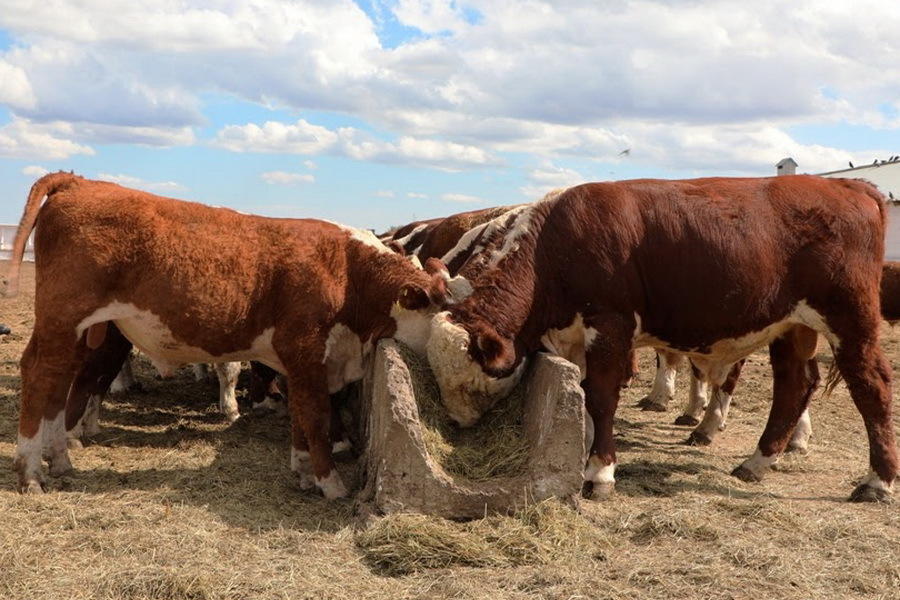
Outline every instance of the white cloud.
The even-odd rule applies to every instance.
[[[58,159],[64,159],[77,154],[94,155],[94,149],[71,140],[73,129],[69,124],[61,123],[35,124],[26,119],[15,118],[11,122],[0,127],[0,157],[20,159],[29,158]]]
[[[186,190],[186,187],[176,182],[171,181],[155,182],[148,181],[134,176],[123,174],[117,174],[101,173],[96,176],[100,180],[112,182],[124,186],[147,191],[168,192],[178,192]]]
[[[416,28],[425,33],[435,33],[460,29],[466,24],[460,4],[454,0],[397,0],[393,10],[394,14],[401,23],[407,26]]]
[[[461,203],[482,203],[486,200],[476,196],[456,193],[446,193],[441,195],[441,199],[448,202]]]
[[[528,184],[520,188],[523,194],[530,200],[537,200],[554,189],[565,188],[585,182],[584,176],[574,170],[563,167],[558,167],[546,161],[541,167],[530,171],[528,175]]]
[[[395,192],[390,190],[379,190],[375,192],[375,196],[382,198],[394,198],[395,196]]]
[[[315,170],[319,167],[318,166],[314,161],[310,160],[306,160],[302,163],[307,169],[311,170]]]
[[[0,88],[0,104],[6,104],[14,107],[33,108],[36,102],[36,98],[32,89],[25,70],[0,59],[0,80],[3,84]]]
[[[251,123],[242,126],[236,125],[228,125],[218,132],[214,144],[220,147],[236,152],[252,152],[318,154],[334,146],[338,139],[337,134],[327,128],[311,124],[301,119],[291,125],[273,121],[267,121],[261,126]]]
[[[408,192],[407,197],[415,199],[426,199],[429,197],[427,194],[421,193],[412,192]]]
[[[262,172],[261,177],[266,183],[271,184],[290,185],[300,183],[313,183],[315,179],[314,175],[308,174],[292,173],[281,171]]]
[[[22,168],[22,174],[34,177],[41,177],[49,173],[49,170],[41,166],[33,165]]]
[[[349,156],[362,160],[455,170],[501,164],[495,154],[509,152],[556,160],[572,156],[615,162],[618,151],[634,146],[634,164],[681,169],[742,170],[773,162],[768,153],[793,149],[817,165],[849,154],[837,148],[798,144],[785,132],[795,124],[851,122],[879,128],[900,128],[897,101],[900,96],[900,4],[877,0],[838,3],[761,1],[752,3],[640,1],[623,3],[490,0],[371,0],[377,14],[392,12],[399,22],[422,32],[393,49],[380,46],[377,27],[352,0],[223,0],[213,3],[185,0],[176,3],[34,2],[15,0],[0,12],[0,24],[17,42],[0,55],[0,103],[35,124],[64,122],[73,127],[69,135],[53,135],[73,145],[66,151],[57,139],[49,151],[68,156],[89,144],[113,142],[176,145],[194,143],[193,129],[203,124],[202,99],[210,92],[275,108],[339,113],[363,121],[392,141],[367,136],[364,128],[318,131],[299,122],[276,132],[223,129],[214,143],[232,150]],[[0,133],[0,152],[7,156],[13,144]],[[477,26],[466,21],[467,11],[479,14]]]
[[[259,152],[291,154],[320,154],[327,153],[359,160],[393,164],[404,164],[453,171],[469,168],[501,164],[497,158],[478,147],[448,141],[402,137],[395,142],[388,142],[374,137],[358,129],[347,127],[334,131],[301,119],[292,125],[268,120],[261,126],[251,123],[244,125],[228,125],[218,132],[213,144],[218,147],[237,152]]]

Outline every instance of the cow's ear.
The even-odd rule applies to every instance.
[[[445,279],[449,279],[449,271],[446,265],[439,259],[434,257],[429,257],[424,264],[424,270],[431,275],[440,274]]]
[[[428,307],[431,303],[429,296],[429,292],[419,285],[411,283],[407,283],[400,288],[398,301],[403,308],[409,310],[419,310]]]
[[[448,288],[447,281],[443,274],[439,273],[434,273],[431,277],[431,282],[429,292],[429,296],[430,302],[440,309],[442,309],[450,303],[450,295]]]
[[[406,249],[400,243],[395,240],[391,240],[383,243],[391,250],[397,254],[401,256],[406,256]]]
[[[491,327],[481,327],[474,336],[476,345],[482,360],[482,364],[486,372],[495,376],[505,376],[514,365],[516,358],[514,345],[512,341],[501,336]]]

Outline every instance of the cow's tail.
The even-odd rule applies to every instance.
[[[19,275],[27,241],[35,225],[38,213],[44,198],[76,181],[84,180],[80,176],[64,172],[59,172],[45,175],[34,183],[29,193],[21,219],[17,229],[13,244],[11,262],[7,276],[0,283],[0,296],[7,297],[15,297],[19,290]]]
[[[837,360],[834,358],[828,368],[824,383],[823,392],[823,397],[829,397],[838,384],[843,380],[843,378],[837,365]]]

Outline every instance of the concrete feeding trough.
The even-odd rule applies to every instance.
[[[530,503],[553,497],[574,501],[580,494],[585,453],[584,439],[585,423],[584,400],[578,367],[558,357],[542,354],[535,357],[521,384],[521,411],[517,419],[524,442],[517,472],[476,481],[449,471],[429,451],[428,435],[433,434],[423,422],[420,397],[417,402],[414,380],[422,375],[410,366],[410,355],[393,340],[383,340],[378,346],[363,383],[362,401],[365,453],[361,461],[363,486],[357,501],[371,504],[376,511],[387,514],[405,510],[456,519],[477,518],[489,513],[507,513]]]

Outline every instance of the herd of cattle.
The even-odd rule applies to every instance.
[[[665,410],[674,393],[675,372],[686,357],[692,370],[691,401],[676,423],[696,425],[688,441],[707,445],[723,426],[745,356],[768,344],[774,381],[771,413],[754,454],[732,472],[743,480],[760,480],[786,447],[805,448],[811,431],[807,405],[819,382],[816,349],[820,334],[835,351],[831,382],[842,376],[866,425],[870,470],[851,495],[852,500],[890,499],[897,463],[891,412],[890,368],[879,345],[880,319],[900,320],[900,271],[884,261],[885,201],[874,187],[862,181],[801,176],[750,179],[714,178],[679,181],[643,180],[586,184],[553,192],[533,203],[488,209],[413,223],[381,236],[325,221],[268,218],[166,198],[61,172],[40,178],[31,189],[15,241],[10,272],[0,292],[15,296],[26,239],[35,230],[36,280],[34,331],[21,359],[22,393],[15,467],[21,492],[43,491],[42,456],[55,477],[73,468],[67,452],[80,435],[95,433],[97,406],[136,346],[164,376],[186,363],[215,363],[220,380],[220,407],[231,421],[238,417],[234,388],[240,361],[252,361],[251,399],[264,400],[278,372],[285,377],[292,436],[291,465],[304,487],[317,486],[328,499],[347,495],[332,459],[332,446],[341,442],[329,396],[362,377],[364,358],[381,338],[394,337],[429,359],[448,413],[460,426],[471,426],[516,384],[536,351],[555,352],[580,367],[590,431],[584,478],[589,495],[602,498],[613,490],[616,458],[612,424],[621,389],[635,373],[634,349],[654,347],[659,365],[652,392],[641,403],[646,410]]]

